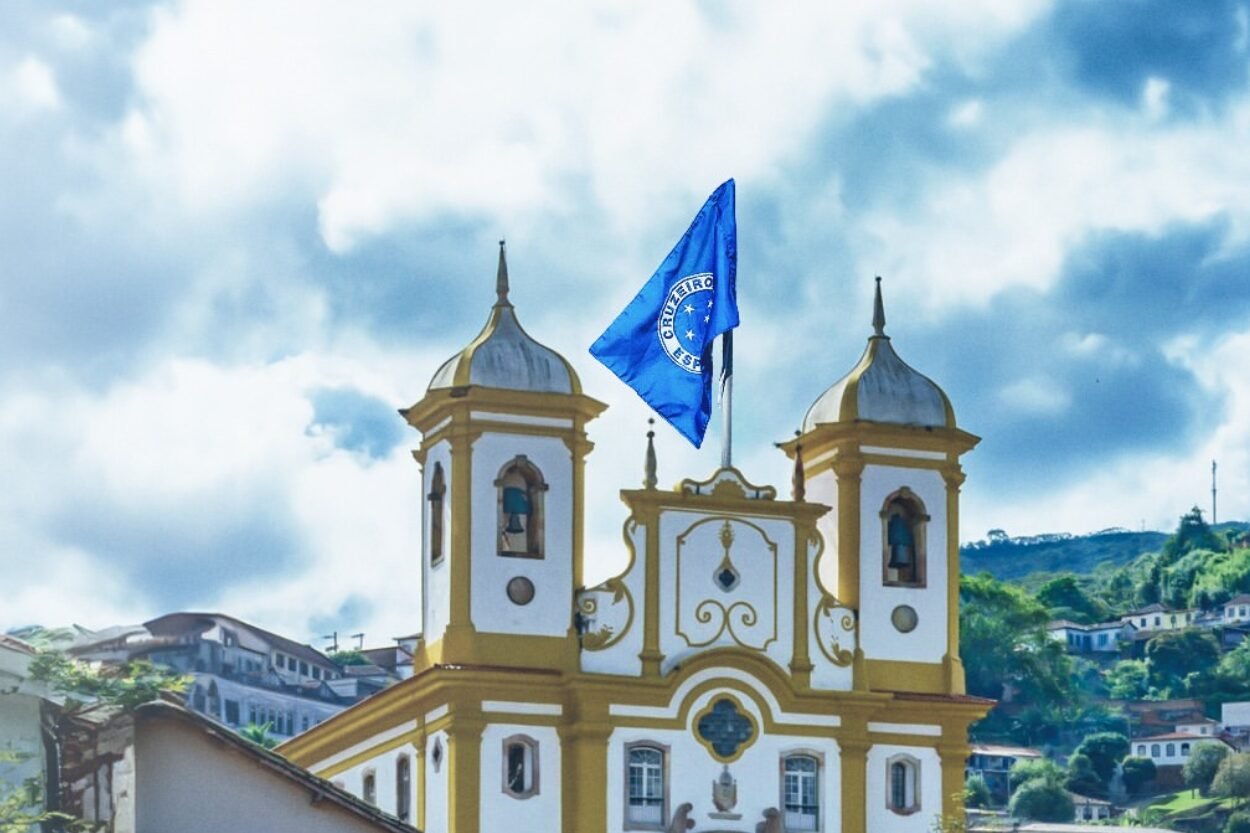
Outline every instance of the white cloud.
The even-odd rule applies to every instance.
[[[864,260],[888,263],[888,272],[902,276],[922,292],[931,315],[938,316],[953,305],[986,305],[997,293],[1014,286],[1047,290],[1059,276],[1065,255],[1089,233],[1100,230],[1136,231],[1153,235],[1172,222],[1196,222],[1226,213],[1236,240],[1250,232],[1250,157],[1241,150],[1250,143],[1250,108],[1244,100],[1220,119],[1191,125],[1150,127],[1127,116],[1117,120],[1070,123],[1031,131],[1014,141],[999,161],[978,178],[917,183],[919,210],[908,215],[884,208],[865,218],[859,246]]]
[[[337,4],[257,4],[192,1],[154,15],[151,35],[134,60],[140,102],[125,120],[124,139],[150,190],[197,213],[262,200],[282,188],[308,194],[317,205],[323,239],[340,252],[362,237],[383,233],[396,222],[448,214],[498,216],[516,231],[543,214],[560,215],[585,192],[617,222],[633,230],[670,196],[703,195],[725,176],[769,176],[777,163],[806,144],[833,104],[859,105],[914,88],[939,52],[969,64],[1038,14],[1042,3],[970,3],[939,11],[919,2],[841,3],[818,8],[731,6],[705,18],[694,3],[597,7],[505,4],[483,7],[375,4],[367,15]]]
[[[33,56],[27,56],[19,62],[8,73],[7,85],[9,94],[20,109],[27,111],[56,110],[61,106],[61,97],[52,67],[42,60]]]

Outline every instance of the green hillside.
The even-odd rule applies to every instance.
[[[1019,538],[997,537],[961,546],[961,570],[966,574],[988,572],[1000,580],[1018,580],[1035,572],[1090,574],[1101,564],[1124,566],[1146,552],[1158,552],[1168,535],[1153,531],[1137,532],[1120,529],[1114,529],[1081,536],[1058,534]]]

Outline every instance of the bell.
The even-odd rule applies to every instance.
[[[913,553],[911,545],[901,544],[895,544],[890,547],[891,555],[887,566],[891,569],[906,569],[911,567],[913,562]]]
[[[504,530],[506,534],[519,534],[525,532],[525,529],[521,522],[520,515],[516,513],[509,513],[508,522]]]

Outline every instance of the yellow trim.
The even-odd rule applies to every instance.
[[[838,579],[837,598],[845,605],[858,611],[860,604],[860,510],[861,478],[864,466],[862,459],[857,453],[839,454],[834,470],[837,478],[838,522]]]
[[[609,739],[614,728],[600,718],[584,719],[560,729],[562,769],[561,809],[563,824],[557,829],[584,833],[606,833],[608,823],[607,810]]]
[[[446,729],[448,737],[446,764],[448,768],[448,830],[457,833],[478,833],[480,828],[481,798],[481,754],[482,736],[486,723],[479,717],[463,717],[456,715]]]
[[[317,776],[327,780],[364,763],[371,759],[395,750],[408,744],[416,745],[423,730],[418,729],[371,747],[344,760],[314,772]]]
[[[415,825],[419,830],[426,830],[426,803],[427,791],[425,753],[427,736],[425,732],[421,731],[414,760],[416,768],[417,796],[416,800]]]
[[[838,738],[841,781],[840,803],[842,808],[841,833],[868,833],[866,823],[867,797],[867,753],[872,743],[862,734],[863,726],[853,729],[847,726],[847,731]]]
[[[644,676],[658,677],[664,656],[659,647],[660,592],[659,583],[659,554],[660,546],[658,513],[649,513],[644,522],[646,526],[645,571],[645,580],[643,648],[639,655]]]
[[[943,664],[885,660],[867,658],[866,663],[869,677],[873,684],[874,689],[890,691],[925,693],[947,693],[946,676]]]
[[[809,633],[807,615],[809,608],[808,587],[810,571],[815,569],[815,558],[809,565],[808,552],[809,543],[815,530],[807,525],[796,522],[792,527],[794,536],[793,560],[792,641],[792,654],[789,668],[795,688],[805,689],[810,687],[811,673],[814,667],[811,661],[809,650]]]
[[[689,647],[704,647],[716,641],[726,631],[738,646],[755,650],[765,651],[770,643],[778,640],[779,598],[779,555],[777,543],[770,539],[764,529],[751,521],[739,517],[713,516],[704,517],[693,523],[677,535],[674,572],[675,604],[673,616],[677,635],[681,637]],[[753,605],[743,600],[738,600],[726,606],[717,599],[710,597],[703,599],[694,608],[695,620],[704,625],[712,622],[712,612],[704,606],[718,609],[722,615],[720,629],[711,637],[698,643],[683,631],[681,617],[682,557],[686,539],[696,528],[713,523],[720,523],[732,529],[732,524],[740,524],[756,531],[763,540],[772,557],[773,578],[772,630],[762,645],[755,646],[744,643],[734,628],[735,613],[744,626],[751,627],[759,621],[759,613]],[[725,548],[728,555],[731,544]]]
[[[959,492],[965,477],[960,469],[944,474],[947,491],[947,591],[948,635],[946,655],[944,661],[947,671],[947,693],[963,694],[966,690],[966,679],[960,655],[959,592],[960,578],[959,529]]]

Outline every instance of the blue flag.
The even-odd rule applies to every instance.
[[[712,344],[715,338],[739,324],[736,296],[736,235],[734,179],[729,179],[712,194],[692,222],[688,230],[636,296],[590,348],[591,354],[619,377],[696,447],[701,446],[712,409]]]

